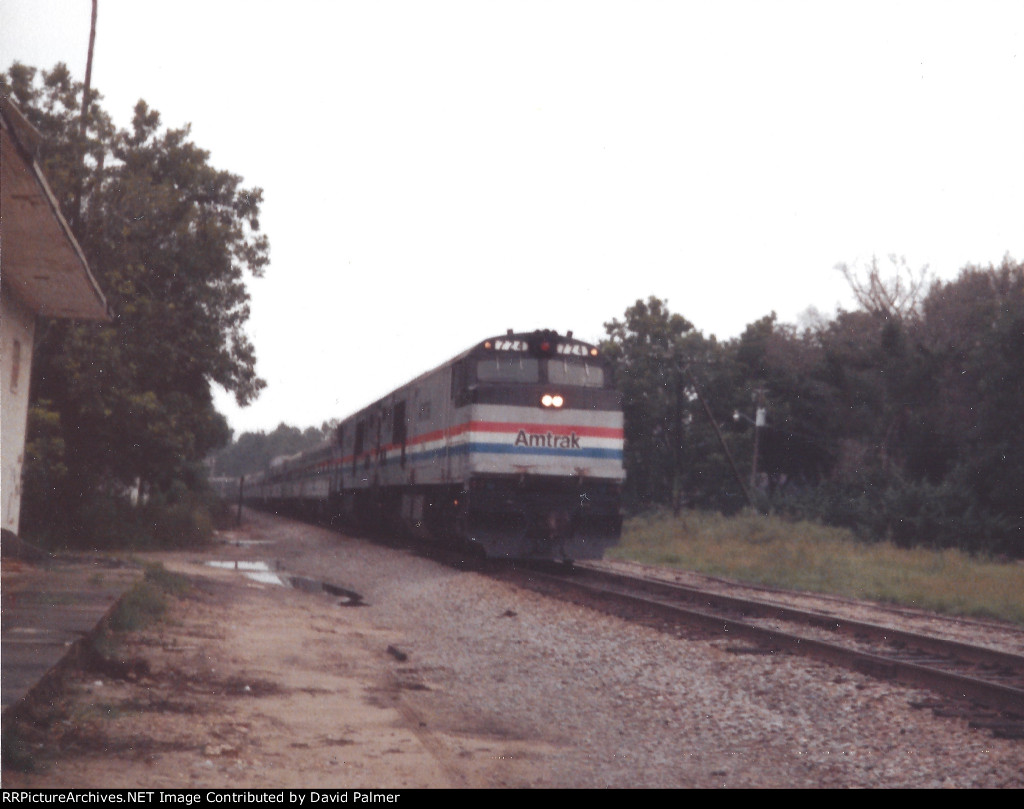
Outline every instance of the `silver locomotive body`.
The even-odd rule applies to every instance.
[[[391,393],[343,421],[330,442],[313,451],[275,460],[267,470],[246,480],[243,488],[246,501],[369,530],[387,525],[427,540],[469,543],[490,557],[564,560],[597,558],[618,539],[621,527],[619,493],[623,479],[623,421],[620,395],[612,386],[609,368],[596,347],[549,330],[491,338]]]

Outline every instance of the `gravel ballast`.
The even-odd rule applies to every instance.
[[[521,589],[470,570],[459,570],[412,552],[326,536],[313,558],[301,552],[290,563],[359,591],[370,605],[361,617],[401,637],[396,644],[407,657],[400,675],[416,681],[405,697],[444,734],[475,735],[513,741],[518,754],[533,757],[527,782],[509,786],[586,787],[983,787],[1024,787],[1024,744],[968,728],[964,720],[941,717],[910,705],[930,695],[815,662],[786,655],[758,655],[727,639],[689,640]]]

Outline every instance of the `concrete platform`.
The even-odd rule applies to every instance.
[[[31,699],[46,695],[41,693],[56,680],[62,667],[74,661],[84,642],[97,631],[121,598],[145,574],[141,567],[115,558],[96,555],[92,556],[57,557],[36,561],[5,557],[0,564],[0,697],[4,724]]]

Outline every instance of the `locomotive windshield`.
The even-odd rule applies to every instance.
[[[561,357],[543,361],[519,355],[496,355],[494,357],[478,361],[476,367],[476,381],[486,383],[500,382],[523,383],[533,383],[544,382],[563,385],[587,387],[603,387],[605,383],[604,369],[598,364],[567,357]]]
[[[604,387],[604,371],[602,367],[585,361],[581,362],[564,358],[547,360],[547,374],[549,383],[589,387]]]
[[[477,380],[483,382],[512,382],[527,383],[538,382],[540,378],[539,360],[516,355],[503,355],[497,354],[492,358],[477,362]]]

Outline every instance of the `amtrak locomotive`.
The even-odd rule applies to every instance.
[[[610,367],[596,346],[547,330],[490,338],[391,393],[340,423],[331,441],[314,450],[274,460],[264,472],[243,479],[242,490],[246,503],[365,529],[392,527],[424,539],[471,544],[488,557],[552,560],[596,559],[620,537],[620,491],[623,478],[623,418],[620,394],[613,388]]]

